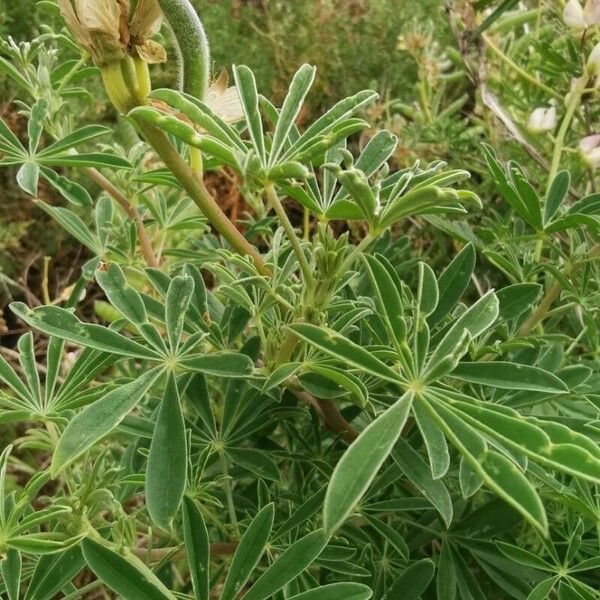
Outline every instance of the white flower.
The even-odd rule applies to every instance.
[[[598,168],[600,165],[600,134],[593,134],[583,138],[579,144],[579,150],[585,162],[592,168]]]
[[[577,0],[569,0],[565,6],[563,12],[563,21],[570,27],[578,30],[587,28],[600,23],[600,0],[587,0],[584,6]]]
[[[556,126],[557,120],[556,109],[554,105],[547,107],[539,107],[533,110],[529,117],[527,124],[528,130],[534,133],[540,133],[554,130]]]

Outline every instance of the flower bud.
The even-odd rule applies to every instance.
[[[556,109],[554,105],[547,107],[539,107],[533,110],[529,117],[527,124],[527,129],[533,133],[539,133],[551,131],[556,127],[557,120]]]

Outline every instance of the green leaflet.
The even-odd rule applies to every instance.
[[[450,463],[450,458],[445,437],[439,428],[435,424],[420,403],[415,402],[413,406],[413,414],[427,450],[433,479],[438,479],[444,476],[448,470]]]
[[[545,201],[544,212],[544,224],[547,224],[554,216],[567,196],[571,182],[570,172],[563,170],[556,175],[551,184]]]
[[[258,513],[249,526],[241,540],[234,556],[219,600],[235,600],[259,562],[269,538],[272,529],[274,516],[274,504],[269,504]]]
[[[497,361],[492,362],[462,362],[455,368],[449,376],[467,382],[490,386],[502,389],[513,389],[544,392],[561,394],[569,391],[568,386],[559,378],[545,370],[533,366]]]
[[[296,73],[292,81],[280,112],[271,145],[268,167],[271,168],[276,164],[283,150],[290,132],[301,109],[307,94],[314,81],[316,73],[316,68],[304,63]]]
[[[372,591],[365,585],[357,583],[333,583],[335,584],[324,585],[312,590],[293,596],[288,600],[367,600],[372,597]]]
[[[399,375],[373,355],[366,350],[332,330],[308,324],[296,324],[289,327],[296,335],[332,356],[359,369],[388,381],[399,383]]]
[[[388,592],[387,597],[391,599],[396,598],[401,598],[404,600],[418,600],[425,591],[433,578],[435,571],[434,563],[429,559],[423,559],[410,565],[394,583]]]
[[[321,553],[329,541],[329,536],[322,530],[317,530],[299,539],[286,549],[283,553],[261,576],[244,596],[244,600],[268,600],[288,583],[294,579],[310,566]]]
[[[141,561],[131,554],[126,557],[116,552],[105,542],[85,538],[81,544],[84,557],[89,567],[107,586],[118,594],[124,600],[175,600],[175,597],[162,583]]]
[[[542,286],[534,283],[520,283],[507,286],[498,291],[497,295],[499,302],[499,317],[506,320],[514,319],[533,307],[542,291]]]
[[[518,452],[522,452],[537,462],[550,468],[560,470],[596,483],[600,483],[600,450],[592,440],[563,426],[551,424],[556,433],[553,437],[550,432],[545,431],[543,422],[523,417],[517,412],[507,408],[486,408],[475,403],[455,401],[450,401],[450,405],[464,415],[472,425],[501,440]]]
[[[276,464],[267,452],[250,448],[235,448],[227,447],[226,453],[234,463],[252,472],[258,477],[278,482],[281,478],[281,474]]]
[[[487,330],[495,321],[499,313],[499,304],[496,295],[490,291],[478,301],[470,307],[457,319],[437,346],[428,361],[428,370],[440,362],[446,357],[452,354],[458,344],[463,337],[465,329],[473,339]]]
[[[168,378],[164,394],[157,417],[149,453],[146,475],[146,502],[148,510],[153,521],[163,528],[168,529],[181,503],[186,484],[187,450],[184,419],[181,408],[179,394],[174,375],[170,374]]]
[[[53,457],[51,468],[53,478],[94,444],[114,429],[137,404],[155,382],[161,373],[157,368],[142,375],[131,383],[120,386],[88,406],[71,420],[60,438]]]
[[[209,538],[205,523],[201,513],[194,500],[188,496],[184,496],[183,503],[183,533],[189,570],[196,599],[203,600],[209,598]]]
[[[201,355],[188,355],[178,360],[178,364],[190,371],[200,372],[211,375],[227,377],[244,378],[252,374],[254,369],[254,365],[251,359],[247,356],[243,354],[230,352],[218,352],[216,353]]]
[[[332,533],[339,528],[355,508],[382,466],[400,435],[409,413],[413,398],[412,393],[408,392],[369,425],[350,446],[336,466],[329,483],[324,503],[323,516],[325,530]]]
[[[105,293],[110,303],[126,318],[134,324],[138,326],[147,323],[147,316],[144,304],[140,295],[127,281],[123,272],[119,266],[113,263],[105,270],[100,269],[96,271],[96,280]]]
[[[292,158],[297,159],[298,150],[307,144],[307,142],[319,136],[330,132],[334,127],[350,117],[362,108],[371,103],[378,98],[378,94],[370,90],[364,90],[350,97],[341,100],[316,121],[306,129],[287,152],[282,156],[285,160]]]
[[[449,492],[444,483],[439,479],[432,479],[431,470],[418,452],[411,447],[406,441],[400,438],[397,442],[391,454],[392,458],[406,476],[439,513],[448,528],[452,522],[453,516],[453,509],[452,500]],[[416,400],[413,404],[413,409],[417,404]]]
[[[473,429],[446,407],[444,403],[428,395],[424,400],[429,411],[450,441],[468,461],[475,472],[479,474],[490,489],[521,513],[526,518],[528,522],[546,536],[548,531],[548,524],[546,514],[541,501],[534,487],[516,465],[494,450],[490,450],[482,437]]]
[[[5,558],[0,564],[0,570],[9,600],[18,600],[20,592],[22,560],[20,552],[13,549],[7,552]]]
[[[436,589],[438,600],[456,600],[457,596],[457,574],[452,554],[451,543],[447,540],[443,543],[437,566]]]
[[[435,311],[439,300],[439,292],[436,278],[432,269],[426,264],[422,262],[419,265],[419,280],[417,298],[420,313],[426,318]]]
[[[363,172],[353,167],[352,169],[338,173],[337,177],[344,187],[350,197],[360,209],[363,218],[369,223],[370,227],[375,226],[375,213],[377,205],[377,200],[374,192],[371,187],[367,178]]]
[[[265,148],[262,122],[259,107],[258,95],[255,78],[253,72],[246,66],[242,65],[240,66],[234,66],[233,71],[236,84],[244,112],[249,133],[254,147],[263,167],[267,166],[266,152]]]
[[[108,328],[93,324],[82,323],[73,313],[68,310],[54,306],[44,306],[34,309],[30,309],[24,304],[18,302],[11,304],[11,310],[30,326],[49,335],[58,337],[86,347],[94,348],[98,350],[135,358],[157,359],[161,356],[154,351]]]
[[[403,316],[404,312],[402,303],[400,293],[392,277],[385,266],[377,257],[370,255],[364,255],[363,259],[371,280],[373,286],[383,309],[383,312],[390,337],[398,343],[402,343],[406,337],[406,326]]]
[[[59,554],[51,554],[40,557],[30,580],[24,600],[49,600],[54,597],[57,593],[67,585],[69,581],[79,573],[85,564],[81,549],[77,546]]]
[[[189,276],[177,276],[172,279],[169,285],[166,297],[165,306],[165,320],[170,348],[173,353],[177,352],[183,330],[186,315],[194,290],[194,280]]]
[[[453,259],[443,272],[438,280],[439,300],[436,309],[428,317],[428,323],[432,327],[447,315],[456,305],[467,288],[474,268],[476,255],[475,250],[472,244],[467,244]]]

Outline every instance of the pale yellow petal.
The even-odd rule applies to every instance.
[[[140,58],[145,62],[149,64],[165,63],[167,59],[167,54],[165,48],[158,43],[152,40],[145,40],[143,44],[136,45],[135,48]]]
[[[142,41],[150,38],[157,34],[161,27],[163,15],[157,0],[139,0],[137,7],[130,24],[131,35],[136,39]]]
[[[120,38],[120,8],[114,0],[75,0],[75,7],[81,23],[87,30],[100,32],[116,39]]]
[[[70,0],[58,0],[58,5],[67,26],[79,43],[85,47],[88,47],[90,43],[90,38],[85,28],[81,24],[77,16]]]

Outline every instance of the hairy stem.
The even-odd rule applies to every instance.
[[[273,184],[268,184],[265,190],[267,198],[273,207],[281,224],[284,229],[301,268],[305,284],[308,290],[314,290],[315,286],[315,282],[312,271],[300,242],[274,187]]]
[[[542,299],[540,303],[529,319],[523,323],[517,335],[524,336],[528,334],[542,321],[549,311],[555,301],[560,297],[563,287],[560,281],[556,281],[548,290]],[[592,248],[588,256],[588,260],[594,260],[600,257],[600,242]],[[562,272],[567,277],[573,275],[579,265],[571,265]]]
[[[159,268],[159,262],[156,257],[150,240],[142,220],[137,211],[132,205],[124,194],[96,169],[92,168],[86,168],[84,172],[117,202],[125,212],[130,219],[135,223],[140,247],[147,263],[151,268]]]
[[[166,165],[180,182],[186,191],[215,228],[240,255],[250,257],[261,274],[266,276],[270,275],[270,271],[265,264],[258,250],[244,238],[223,212],[202,181],[197,176],[193,170],[180,156],[165,134],[158,128],[142,120],[133,117],[138,128]]]
[[[589,75],[584,73],[572,91],[570,97],[566,112],[561,123],[556,139],[550,168],[548,178],[547,189],[549,189],[558,171],[564,145],[565,137],[575,113],[580,104],[582,96],[589,80]]]

